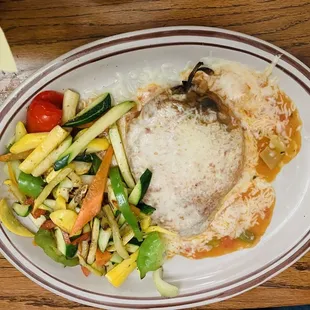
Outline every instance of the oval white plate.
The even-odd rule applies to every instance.
[[[12,234],[0,226],[0,244],[3,255],[17,268],[36,283],[53,292],[74,301],[96,307],[120,309],[181,309],[215,302],[229,298],[256,286],[285,269],[300,257],[309,249],[310,241],[309,227],[310,207],[310,192],[309,188],[310,174],[310,115],[309,111],[310,91],[310,70],[294,57],[282,50],[268,43],[239,33],[212,28],[192,27],[170,27],[134,32],[97,41],[74,50],[57,59],[38,71],[12,93],[1,108],[0,115],[0,153],[5,152],[5,144],[12,135],[17,120],[25,119],[26,108],[31,98],[43,89],[54,89],[62,91],[66,88],[73,88],[89,96],[92,89],[99,90],[111,85],[116,78],[119,83],[129,78],[135,78],[136,73],[151,74],[152,70],[170,70],[174,72],[181,71],[190,60],[193,64],[203,57],[210,56],[241,62],[262,71],[273,59],[276,54],[283,54],[274,72],[282,88],[297,104],[303,123],[302,135],[303,139],[301,152],[279,175],[274,185],[277,193],[277,202],[272,221],[265,235],[256,247],[220,257],[201,260],[189,260],[182,257],[176,257],[165,264],[165,275],[168,281],[180,286],[180,296],[172,299],[164,299],[158,296],[150,275],[140,282],[138,274],[134,273],[119,290],[111,287],[104,278],[93,277],[85,278],[78,268],[63,268],[44,255],[41,249],[32,245],[31,241]],[[145,66],[151,70],[144,70]]]

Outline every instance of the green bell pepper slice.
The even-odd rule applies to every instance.
[[[142,241],[142,233],[139,227],[137,218],[131,210],[130,207],[127,196],[125,193],[125,189],[123,185],[123,182],[121,177],[120,172],[118,167],[112,167],[110,170],[109,175],[111,182],[112,188],[114,192],[119,208],[128,224],[130,225],[134,232],[136,238],[140,241]]]
[[[137,261],[137,266],[140,272],[141,279],[143,279],[148,271],[154,271],[161,267],[163,263],[163,256],[165,251],[165,247],[163,241],[162,241],[158,232],[151,232],[147,237],[140,246]]]
[[[48,230],[40,229],[39,229],[34,238],[36,244],[41,247],[48,256],[56,262],[59,263],[63,264],[65,266],[73,267],[79,265],[79,260],[77,257],[70,259],[66,258],[57,248],[56,240],[55,239],[52,232]]]
[[[44,182],[41,177],[35,177],[29,174],[27,174],[23,172],[22,171],[19,175],[18,180],[18,187],[21,192],[26,195],[35,198],[37,198],[42,191],[43,190]]]

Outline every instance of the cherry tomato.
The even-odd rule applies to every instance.
[[[36,96],[32,101],[28,109],[27,114],[27,129],[29,133],[38,132],[47,132],[53,129],[57,125],[61,123],[62,116],[62,112],[61,108],[62,106],[63,94],[53,91],[44,91]]]
[[[63,94],[61,93],[60,92],[47,90],[40,93],[32,100],[34,101],[39,100],[48,101],[53,104],[60,109],[62,109],[63,99]]]

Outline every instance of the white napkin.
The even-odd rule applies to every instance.
[[[0,27],[0,70],[6,71],[9,72],[17,72],[17,68],[11,50],[4,34],[3,30]]]

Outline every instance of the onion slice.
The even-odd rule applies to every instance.
[[[153,272],[153,280],[155,284],[156,288],[161,295],[161,296],[166,297],[174,297],[178,296],[179,292],[179,288],[166,282],[162,279],[163,274],[163,270],[164,269],[160,268]]]

